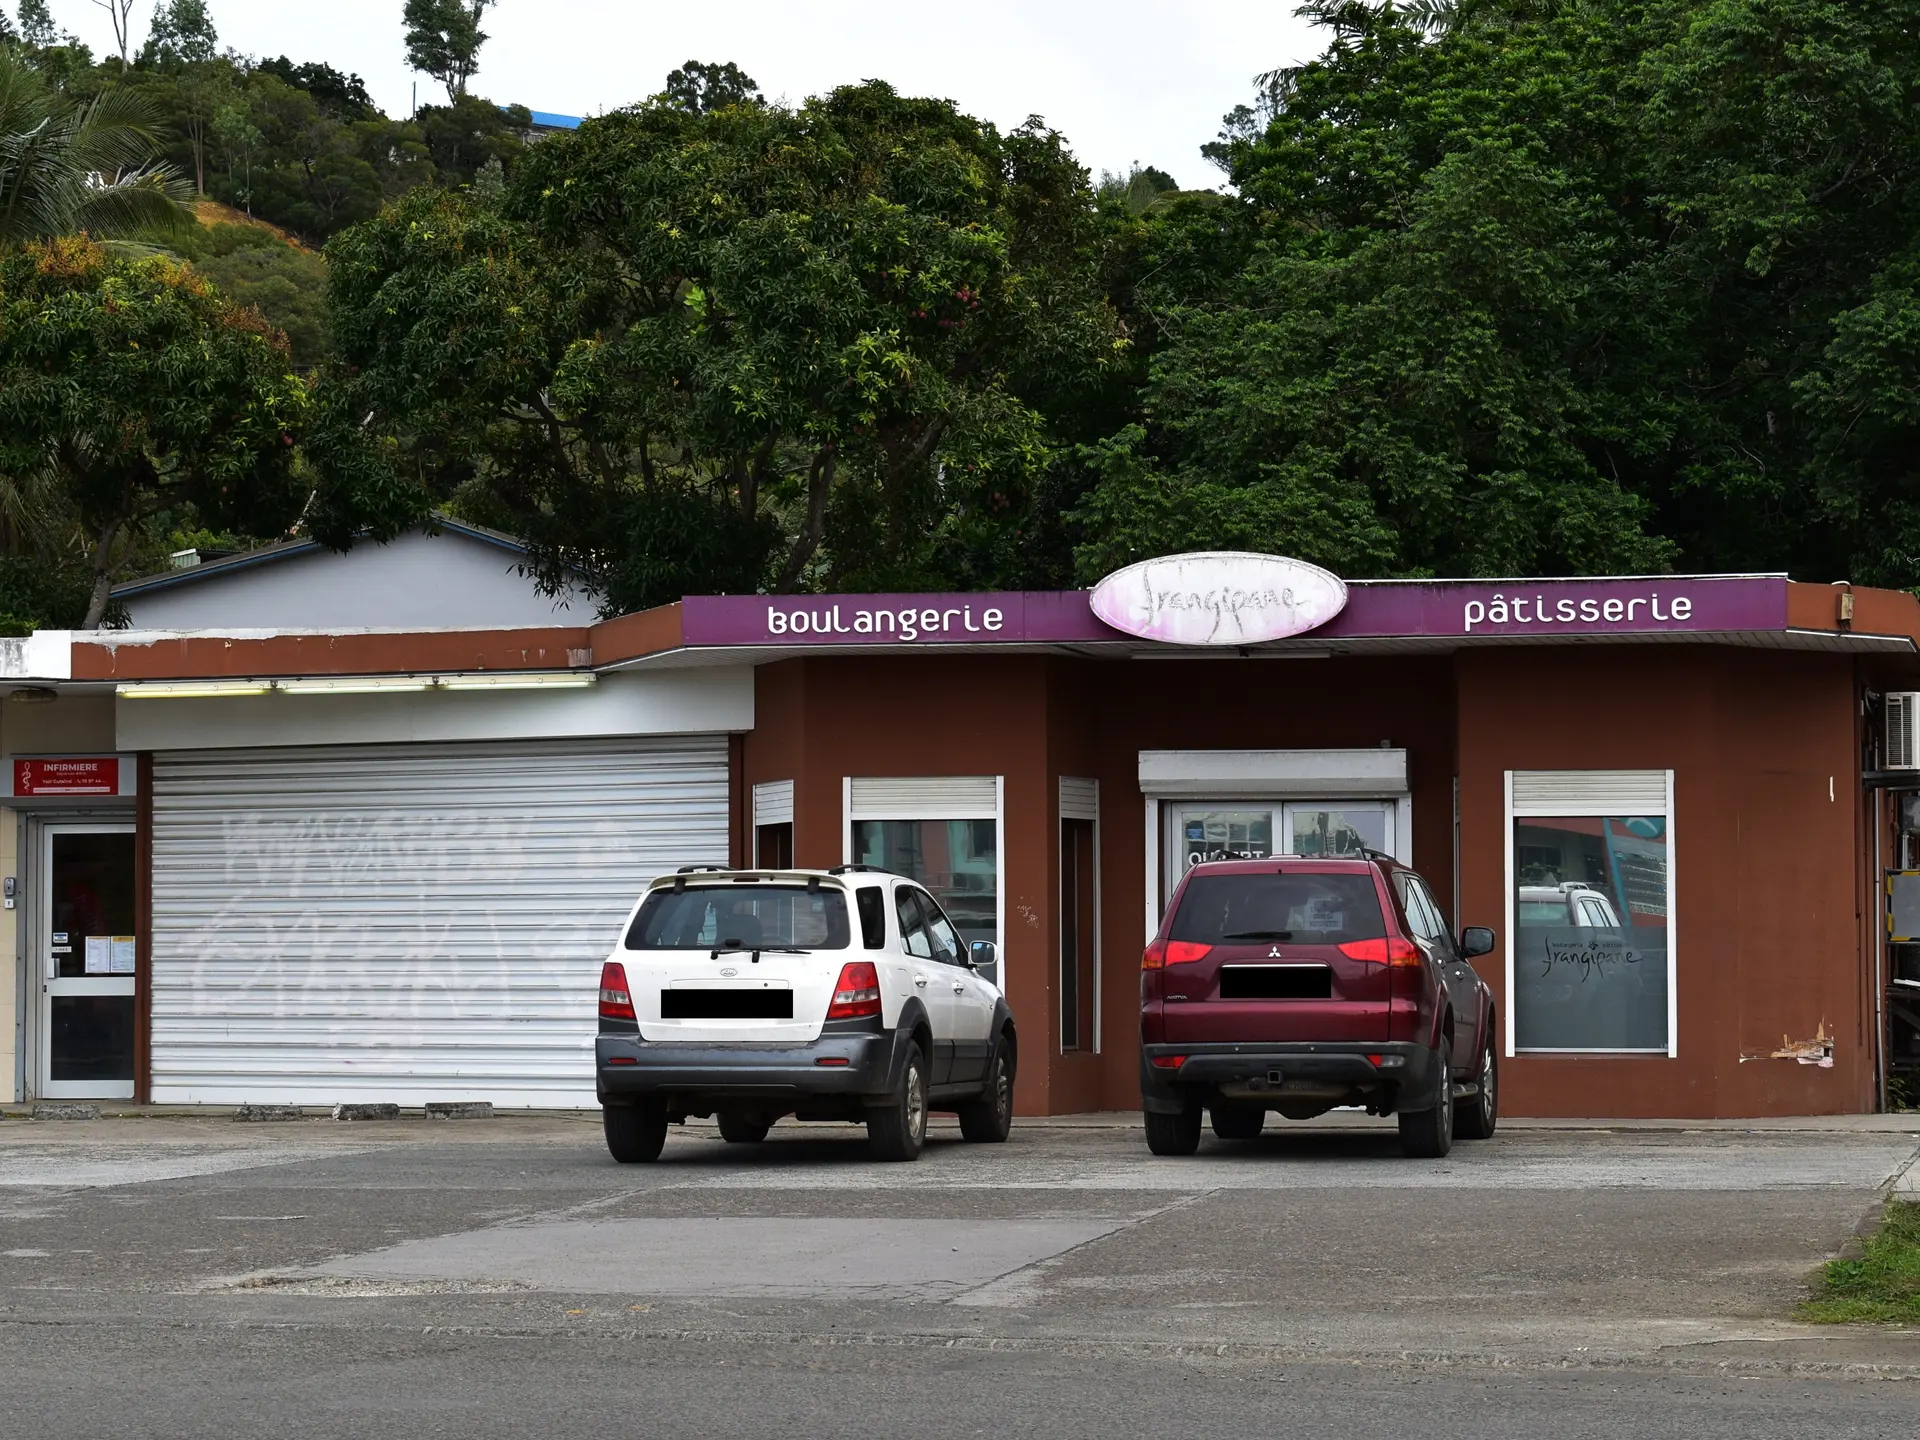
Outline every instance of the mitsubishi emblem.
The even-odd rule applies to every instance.
[[[1268,958],[1276,959],[1281,958],[1281,954],[1276,943],[1270,950]]]

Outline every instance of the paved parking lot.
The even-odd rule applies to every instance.
[[[1401,1160],[1389,1125],[1287,1127],[1248,1145],[1208,1141],[1192,1160],[1154,1160],[1124,1117],[1018,1128],[1005,1147],[973,1147],[942,1130],[916,1165],[871,1163],[853,1129],[783,1126],[761,1147],[727,1147],[708,1129],[675,1136],[657,1166],[613,1166],[592,1117],[524,1116],[455,1122],[233,1124],[219,1117],[0,1123],[0,1334],[10,1401],[45,1434],[192,1434],[272,1409],[279,1434],[361,1434],[383,1395],[420,1435],[546,1432],[563,1416],[594,1424],[638,1406],[673,1434],[773,1433],[804,1411],[809,1434],[887,1433],[891,1405],[909,1405],[919,1434],[997,1433],[1043,1423],[1054,1433],[1244,1434],[1278,1403],[1324,1416],[1330,1433],[1537,1433],[1654,1434],[1909,1434],[1920,1365],[1920,1334],[1807,1328],[1790,1319],[1809,1272],[1837,1252],[1920,1150],[1920,1125],[1882,1117],[1837,1128],[1509,1128],[1438,1163]]]

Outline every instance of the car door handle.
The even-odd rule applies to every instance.
[[[927,977],[923,976],[916,976],[914,983],[917,987],[924,988],[929,984]]]
[[[955,994],[965,995],[965,986],[960,983],[955,983],[952,988]]]

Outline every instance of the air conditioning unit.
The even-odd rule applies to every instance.
[[[1885,723],[1883,765],[1888,770],[1920,770],[1920,692],[1888,692],[1885,697]]]

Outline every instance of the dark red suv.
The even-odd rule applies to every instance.
[[[1454,1138],[1488,1138],[1497,1120],[1496,1024],[1492,993],[1467,961],[1494,949],[1493,931],[1469,926],[1455,942],[1424,880],[1383,854],[1335,858],[1280,857],[1196,864],[1183,878],[1143,959],[1141,1080],[1148,1144],[1156,1155],[1191,1155],[1199,1144],[1203,1107],[1221,1139],[1254,1139],[1272,1110],[1289,1119],[1310,1119],[1338,1106],[1362,1106],[1375,1115],[1397,1114],[1403,1153],[1428,1158],[1447,1154]]]

